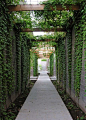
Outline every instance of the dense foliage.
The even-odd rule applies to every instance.
[[[72,32],[70,28],[67,33],[67,40],[68,38],[67,43],[68,57],[68,84],[70,90],[71,88],[71,76],[72,62]]]
[[[57,50],[58,54],[58,64],[57,62],[58,66],[58,80],[57,80],[59,84],[61,84],[65,89],[66,85],[65,87],[66,83],[66,57],[65,44],[65,39],[64,38],[60,38],[58,42],[58,52]]]
[[[0,11],[1,9],[0,15],[2,16],[0,20],[0,112],[1,110],[0,115],[2,115],[3,114],[2,109],[3,109],[3,105],[5,102],[9,93],[10,96],[12,92],[13,92],[15,84],[15,80],[14,65],[12,63],[12,57],[13,59],[12,50],[13,50],[12,45],[12,41],[15,39],[12,35],[11,37],[9,33],[11,30],[11,26],[12,24],[10,16],[6,13],[8,13],[8,10],[3,6],[7,4],[2,4],[1,0],[0,3]]]
[[[67,24],[67,20],[71,17],[73,17],[73,11],[71,10],[71,6],[70,8],[70,12],[69,10],[67,11],[57,11],[56,8],[56,4],[60,4],[65,8],[66,8],[65,4],[72,4],[83,3],[81,2],[85,0],[79,0],[75,1],[71,0],[49,0],[42,3],[46,5],[45,6],[44,11],[37,11],[33,12],[35,13],[35,19],[38,21],[36,25],[36,21],[35,24],[35,26],[42,27],[43,29],[48,28],[49,29],[53,27],[55,28],[60,27],[64,27],[65,25],[66,22]],[[52,5],[55,10],[52,11],[50,6]]]
[[[68,81],[69,87],[71,90],[71,71],[72,65],[71,67],[72,57],[72,29],[74,26],[75,30],[75,38],[74,59],[74,67],[73,65],[74,71],[74,87],[75,93],[79,98],[80,92],[81,77],[82,63],[82,56],[83,48],[85,51],[86,47],[86,4],[85,0],[76,0],[78,1],[70,0],[49,0],[46,2],[42,2],[46,5],[44,11],[38,11],[32,12],[35,17],[35,21],[31,21],[30,12],[24,12],[26,11],[20,12],[13,12],[9,13],[7,7],[10,3],[15,5],[19,4],[20,0],[7,0],[5,1],[1,0],[0,3],[0,16],[1,14],[0,23],[0,74],[0,116],[5,116],[3,110],[4,112],[4,103],[5,105],[7,99],[9,98],[11,102],[11,96],[14,92],[20,94],[19,93],[24,91],[26,87],[28,81],[28,77],[30,77],[30,51],[31,47],[39,47],[41,43],[44,47],[47,43],[51,46],[55,46],[56,50],[56,59],[57,71],[59,75],[58,81],[65,89],[66,87],[66,69],[65,62],[66,64],[65,43],[65,36],[67,36],[68,42],[67,40],[68,60]],[[20,33],[21,29],[26,27],[28,28],[32,28],[32,26],[35,27],[43,28],[44,29],[48,28],[49,29],[55,27],[53,28],[65,27],[66,29],[67,34],[65,33],[58,33],[56,32],[52,35],[46,35],[38,37],[38,36],[35,37],[31,34],[26,33],[24,34]],[[65,3],[70,4],[75,4],[80,3],[81,7],[79,11],[72,11],[70,7],[70,11],[57,11],[56,8],[56,4],[60,4],[65,8]],[[33,60],[34,75],[37,75],[37,60],[38,58],[36,54],[33,54],[34,62]],[[50,58],[50,73],[52,76],[53,70],[53,53]],[[55,42],[46,42],[40,43],[36,40],[44,40],[47,39],[51,39]],[[49,11],[50,9],[50,5],[52,5],[55,10],[51,11]],[[86,59],[86,51],[83,53],[85,57]],[[85,71],[86,69],[86,61],[85,63]]]
[[[54,64],[54,55],[53,52],[50,56],[50,76],[53,76],[53,72]]]
[[[6,100],[8,100],[9,99],[12,103],[12,95],[17,94],[19,94],[25,90],[28,81],[29,73],[29,66],[30,60],[29,52],[30,46],[28,46],[29,42],[28,43],[29,35],[27,37],[27,34],[20,34],[21,25],[18,20],[19,19],[18,16],[15,20],[14,15],[14,13],[10,13],[10,15],[7,8],[7,3],[3,1],[0,1],[0,16],[1,14],[0,23],[0,119],[5,119],[6,112],[5,114],[4,109],[4,104],[6,109],[7,105],[6,107]],[[30,21],[30,13],[28,16],[28,17]],[[16,96],[15,97],[16,99]]]
[[[34,54],[33,59],[33,75],[36,76],[38,75],[38,58],[36,54]]]
[[[77,13],[78,12],[74,12],[74,17],[76,22],[77,21],[76,23],[75,21],[75,30],[76,28],[75,36],[76,40],[75,41],[75,60],[74,63],[75,61],[74,68],[74,80],[75,78],[74,86],[76,95],[79,96],[80,92],[81,78],[82,64],[83,46],[85,40],[86,42],[86,4],[84,1],[82,4],[81,11]]]

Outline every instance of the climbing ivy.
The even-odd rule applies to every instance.
[[[67,20],[71,17],[73,17],[73,11],[71,11],[71,7],[70,6],[70,11],[60,11],[56,10],[56,4],[60,4],[61,5],[65,8],[66,8],[65,4],[75,4],[80,3],[80,5],[82,1],[86,2],[84,1],[86,0],[79,0],[75,1],[71,0],[49,0],[44,2],[41,4],[45,4],[44,11],[34,11],[35,15],[35,18],[38,22],[37,21],[37,25],[35,20],[34,19],[33,23],[35,23],[35,24],[32,24],[36,26],[33,27],[37,27],[45,29],[48,28],[49,29],[53,27],[55,28],[60,27],[66,27],[64,26],[65,24],[64,23],[66,22],[66,26],[67,24]],[[52,11],[51,9],[53,6],[54,10]]]
[[[16,29],[15,36],[16,34],[16,65],[17,63],[16,68],[17,69],[16,72],[17,72],[16,77],[17,81],[16,79],[16,91],[22,90],[21,89],[21,42],[19,32],[20,32],[19,29]]]
[[[28,74],[30,78],[30,72],[29,74],[30,68],[30,51],[29,53],[30,47],[27,46],[37,46],[41,45],[36,41],[33,44],[31,40],[34,38],[29,38],[30,37],[25,34],[20,34],[20,32],[21,28],[26,27],[31,28],[32,26],[30,16],[30,12],[15,12],[9,13],[7,7],[10,3],[15,5],[19,4],[20,0],[7,0],[5,1],[1,0],[0,3],[0,16],[1,14],[0,23],[0,73],[0,116],[3,116],[4,106],[8,97],[11,99],[11,95],[16,88],[16,92],[23,92],[26,86],[28,79],[27,80]],[[41,27],[44,29],[46,28],[51,29],[49,28],[56,27],[54,28],[60,27],[71,26],[67,31],[68,41],[67,46],[68,44],[68,60],[69,86],[71,89],[71,36],[70,38],[71,34],[70,28],[71,30],[74,24],[75,24],[76,35],[75,46],[74,73],[74,85],[76,96],[79,96],[80,90],[81,71],[82,67],[82,51],[83,41],[85,44],[86,34],[86,4],[85,0],[79,0],[75,1],[71,0],[49,0],[46,2],[44,2],[45,6],[45,10],[43,11],[36,11],[35,13],[36,19],[39,19],[36,25],[34,23],[33,25]],[[52,35],[46,38],[51,39],[57,40],[56,43],[54,41],[54,45],[58,46],[57,50],[58,60],[57,58],[58,63],[58,67],[59,81],[62,85],[62,81],[64,84],[64,89],[65,87],[66,82],[66,77],[65,69],[66,71],[65,60],[65,42],[64,37],[58,35],[56,36],[52,36]],[[72,11],[70,7],[70,11],[56,11],[56,4],[61,4],[65,8],[65,3],[69,4],[73,4],[80,3],[81,5],[81,9],[79,12],[75,11],[76,12]],[[15,39],[16,49],[16,60],[14,64],[13,63],[13,56],[12,54],[13,50],[12,45],[14,41]],[[38,55],[34,54],[34,61],[33,65],[34,69],[34,75],[37,75],[37,56]],[[51,3],[55,10],[49,12],[49,11]],[[14,25],[16,26],[14,30],[15,31],[15,35],[10,34],[12,30],[13,32]],[[14,67],[16,64],[16,75]],[[48,43],[48,44],[53,45],[53,43],[49,42]],[[40,39],[44,39],[47,37],[41,38],[40,36]],[[85,71],[86,69],[86,62],[85,64]],[[28,42],[28,38],[30,40],[30,42]],[[86,46],[86,45],[84,45],[84,50]],[[72,21],[74,23],[71,25]],[[85,52],[85,56],[86,58],[86,54]],[[53,71],[52,68],[51,71]],[[53,61],[53,56],[52,59]]]
[[[83,32],[82,30],[83,36],[83,41],[84,55],[85,60],[86,58],[86,13],[85,15],[86,11],[86,3],[83,2],[82,5],[82,11],[81,12],[82,16],[82,20],[83,24],[81,24],[82,28]],[[84,64],[85,70],[85,84],[86,82],[86,60],[85,62],[85,66]],[[85,86],[85,93],[86,91],[86,84]]]
[[[26,87],[28,81],[28,77],[30,77],[30,72],[29,74],[30,68],[30,56],[29,47],[27,43],[27,38],[25,34],[21,34],[20,38],[21,36],[21,91],[23,91],[27,88]]]
[[[37,53],[34,53],[33,60],[33,75],[36,76],[38,75],[38,58],[36,54]]]
[[[65,90],[66,86],[66,62],[65,49],[65,38],[60,38],[58,41],[58,74],[59,78],[58,76],[58,81],[60,84],[61,85],[62,85]]]
[[[21,25],[19,24],[18,23],[17,28],[15,31],[16,31],[16,56],[17,54],[16,59],[17,67],[16,65],[17,69],[17,74],[16,89],[18,91],[22,91],[22,93],[25,89],[28,81],[28,78],[30,78],[30,47],[32,47],[28,45],[30,45],[29,35],[26,33],[27,34],[21,33],[20,33],[18,25]]]
[[[75,60],[74,73],[75,73],[74,76],[75,80],[74,85],[76,96],[79,96],[80,92],[81,77],[82,63],[82,54],[83,50],[82,52],[83,48],[83,44],[84,42],[82,41],[85,41],[86,31],[85,23],[86,19],[86,13],[85,15],[86,11],[85,7],[86,9],[86,5],[83,1],[81,11],[77,13],[75,11],[74,14],[75,20],[77,20],[77,22],[75,22],[76,35],[75,38],[76,36],[75,45]],[[76,17],[77,14],[77,19]]]
[[[72,61],[72,32],[69,28],[69,31],[67,31],[67,44],[68,58],[68,81],[69,87],[71,90],[71,71],[72,65],[71,67]]]
[[[53,76],[53,72],[54,62],[54,55],[53,52],[50,56],[50,76]]]
[[[55,53],[56,65],[56,72],[57,82],[58,80],[58,45],[59,44],[55,45]]]
[[[20,2],[24,2],[24,0],[6,0],[7,5],[16,5],[20,3]]]
[[[57,4],[62,4],[63,5],[67,3],[68,4],[73,4],[80,3],[85,0],[76,0],[78,1],[70,0],[65,0],[67,1],[63,0],[50,0],[42,2],[45,4],[52,4],[54,6]]]
[[[7,7],[9,1],[5,1],[7,2],[1,0],[0,3],[0,17],[1,15],[0,22],[0,119],[6,119],[4,117],[5,111],[4,113],[6,106],[6,101],[9,97],[10,101],[12,101],[11,97],[12,95],[13,94],[17,92],[19,93],[24,90],[27,84],[28,76],[30,76],[29,73],[29,62],[30,64],[29,55],[29,41],[28,43],[29,36],[25,38],[20,33],[21,26],[18,26],[18,24],[15,24],[13,17],[14,14],[9,13]],[[24,77],[23,79],[21,82],[21,72],[22,64],[23,64],[24,68],[23,69],[23,73]],[[21,65],[21,60],[23,61],[24,59],[24,63],[22,63]],[[22,83],[22,82],[23,81],[24,84],[25,82],[24,87]],[[23,37],[25,41],[22,40]],[[21,52],[22,54],[22,58],[21,56]],[[24,52],[23,54],[22,51]],[[5,109],[4,107],[5,105]],[[14,27],[15,26],[17,27]]]
[[[7,98],[10,97],[10,96],[14,90],[15,86],[14,70],[12,62],[12,42],[14,39],[14,37],[13,39],[10,33],[12,31],[11,27],[12,29],[11,25],[12,27],[12,20],[9,15],[8,13],[8,9],[4,6],[7,6],[5,2],[4,1],[0,1],[0,16],[3,16],[0,19],[0,116],[2,116],[3,115],[4,105],[6,101]]]

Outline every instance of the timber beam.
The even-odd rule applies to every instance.
[[[49,32],[66,32],[66,29],[64,28],[57,28],[45,29],[45,30],[41,28],[32,28],[34,29],[24,28],[26,29],[21,29],[21,32],[42,32],[40,31]]]
[[[33,11],[40,10],[44,10],[45,5],[43,4],[26,4],[22,5],[9,5],[8,8],[10,12],[15,11]],[[72,5],[68,4],[65,4],[65,8],[61,5],[57,4],[56,6],[56,10],[79,10],[80,9],[80,5],[76,5],[70,4]],[[51,9],[49,10],[55,10],[55,8],[53,8],[52,4],[50,7]]]

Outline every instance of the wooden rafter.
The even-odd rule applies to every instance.
[[[32,30],[27,28],[24,29],[22,29],[21,32],[42,32],[40,31],[51,32],[49,31],[53,32],[57,31],[58,32],[66,32],[66,29],[64,28],[58,28],[54,29],[56,28],[46,29],[45,30],[41,28],[33,28]]]
[[[41,4],[42,5],[38,4],[37,5],[35,4],[27,4],[29,5],[26,4],[24,5],[12,5],[8,6],[8,8],[10,12],[15,11],[33,11],[40,10],[44,10],[45,5]],[[62,7],[62,5],[56,5],[56,10],[79,10],[80,9],[80,5],[75,5],[71,4],[73,5],[66,4],[65,7],[67,8]],[[52,11],[53,10],[55,9],[51,6],[50,5]]]
[[[38,58],[49,58],[50,56],[51,55],[46,55],[45,57],[42,55],[38,55],[37,54]]]
[[[36,54],[39,58],[43,58],[44,57],[49,58],[51,54],[55,52],[55,47],[50,46],[52,47],[50,47],[47,43],[47,45],[44,46],[46,47],[42,47],[42,45],[38,46],[40,47],[36,49],[35,48],[34,46],[32,49],[29,50]]]

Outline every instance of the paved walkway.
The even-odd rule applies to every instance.
[[[16,119],[17,120],[73,120],[70,115],[62,100],[59,95],[54,86],[50,80],[49,75],[48,77],[46,70],[45,72],[41,72],[39,77],[38,78],[37,82],[36,82],[27,98],[18,115]]]

